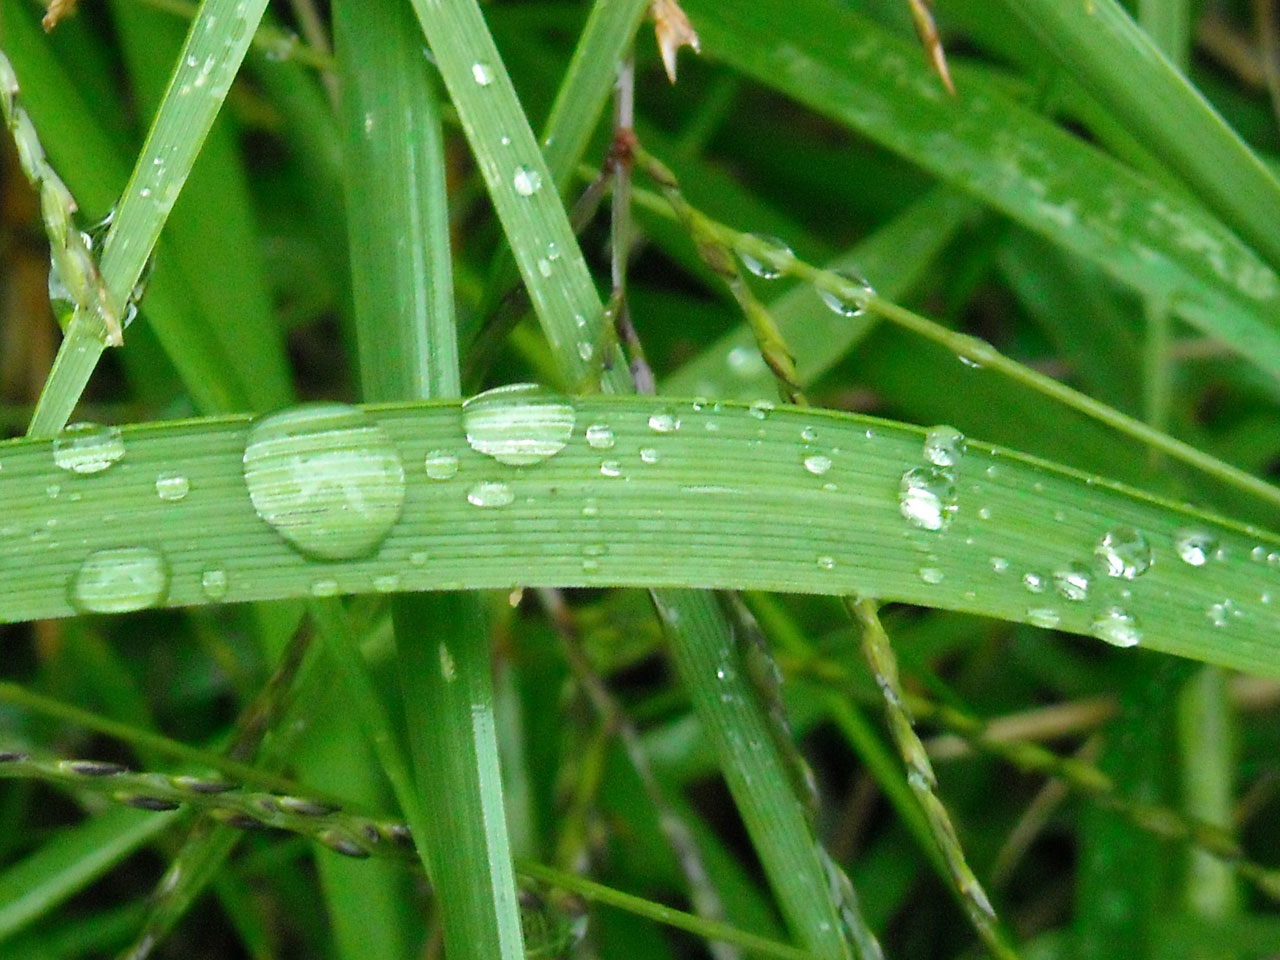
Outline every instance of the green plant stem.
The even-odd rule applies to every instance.
[[[948,866],[953,886],[962,894],[961,901],[975,930],[992,955],[1003,960],[1016,960],[1018,954],[1007,941],[993,907],[980,882],[968,864],[953,823],[937,792],[937,781],[930,761],[913,727],[899,679],[896,658],[879,618],[875,602],[867,599],[848,599],[846,603],[850,615],[861,627],[863,652],[886,704],[886,716],[890,732],[906,764],[908,783],[924,811],[935,840]]]

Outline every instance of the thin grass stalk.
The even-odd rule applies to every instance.
[[[906,765],[908,783],[924,811],[935,839],[949,868],[952,885],[961,895],[961,901],[973,927],[988,950],[1000,960],[1015,960],[1018,956],[1000,928],[998,917],[982,885],[968,864],[951,818],[937,793],[937,781],[930,761],[913,727],[899,679],[896,658],[879,618],[875,602],[865,599],[848,599],[846,604],[851,617],[861,626],[863,654],[883,695],[886,707],[885,714],[890,732]]]

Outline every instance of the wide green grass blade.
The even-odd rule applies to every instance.
[[[256,514],[247,494],[242,463],[249,423],[241,418],[145,425],[123,430],[125,457],[102,475],[73,475],[56,466],[47,441],[17,440],[0,444],[0,498],[10,505],[0,552],[0,621],[69,616],[85,605],[76,583],[100,591],[93,604],[162,604],[172,606],[368,590],[622,585],[743,588],[834,594],[856,593],[1089,632],[1110,607],[1120,606],[1135,618],[1144,644],[1156,649],[1265,674],[1276,673],[1276,620],[1268,555],[1280,553],[1278,538],[1108,484],[1102,480],[970,441],[956,477],[956,513],[943,531],[916,528],[903,517],[899,494],[904,472],[924,465],[921,429],[838,413],[627,398],[576,399],[576,430],[560,454],[534,467],[505,466],[467,446],[457,403],[372,408],[367,416],[405,467],[404,511],[374,555],[337,561],[307,560]],[[1155,562],[1132,580],[1107,576],[1094,552],[1106,532],[1137,529],[1149,545]],[[318,436],[365,492],[379,490],[384,475],[364,472],[368,435],[337,432]],[[136,546],[154,551],[167,581],[127,580],[156,568],[150,555],[111,578],[110,554],[81,569],[96,551]],[[1089,577],[1085,601],[1070,601],[1055,590],[1054,575],[1080,563]],[[367,535],[367,521],[338,510],[324,521],[335,540]],[[155,481],[165,471],[187,477],[191,492],[178,503],[157,497]],[[445,481],[429,478],[421,464],[433,449],[458,457],[458,470]],[[585,437],[592,424],[612,431],[613,447],[597,450]],[[1179,557],[1199,557],[1183,532],[1207,533],[1200,567]],[[681,421],[675,433],[659,433],[649,418],[670,413]],[[208,586],[210,569],[226,574],[225,590]]]
[[[858,15],[835,10],[826,0],[772,1],[748,5],[691,0],[688,5],[707,54],[725,62],[881,144],[1069,250],[1098,263],[1107,273],[1141,293],[1164,299],[1181,316],[1273,375],[1280,371],[1280,339],[1274,319],[1280,303],[1280,279],[1223,225],[1194,203],[1166,191],[1003,94],[990,83],[957,67],[958,98],[947,97],[915,49]]]
[[[1075,77],[1188,183],[1202,201],[1274,265],[1280,264],[1280,183],[1260,159],[1222,119],[1115,0],[1098,0],[1085,4],[1064,4],[1051,0],[1003,0],[998,6],[1057,53]]]

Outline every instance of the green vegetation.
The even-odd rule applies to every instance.
[[[597,0],[593,3],[450,0],[203,0],[89,0],[61,18],[31,0],[0,0],[0,105],[8,133],[0,214],[5,425],[0,477],[0,956],[8,958],[569,958],[1252,958],[1280,945],[1275,706],[1280,700],[1280,418],[1279,53],[1267,4],[1178,0],[940,0],[934,14],[916,0]]]

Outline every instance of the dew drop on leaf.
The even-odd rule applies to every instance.
[[[155,549],[138,546],[97,551],[86,558],[75,574],[70,595],[71,604],[80,612],[101,613],[122,613],[153,607],[167,596],[170,577],[169,567],[163,555]]]
[[[1180,530],[1175,536],[1175,549],[1180,559],[1186,564],[1196,567],[1204,566],[1213,555],[1218,548],[1218,541],[1214,536],[1206,531],[1194,529]]]
[[[949,524],[957,506],[957,495],[954,475],[947,469],[935,467],[913,467],[902,474],[899,487],[899,506],[902,516],[914,526],[925,530],[940,531]]]
[[[1097,541],[1094,553],[1108,576],[1130,580],[1136,579],[1148,570],[1153,561],[1152,550],[1145,536],[1135,528],[1122,526],[1108,530]]]
[[[458,458],[448,450],[434,449],[426,454],[424,462],[426,474],[430,479],[444,481],[452,478],[457,474],[459,465]]]
[[[751,237],[766,248],[768,252],[767,256],[740,251],[739,255],[746,269],[756,276],[766,279],[775,279],[781,276],[783,271],[778,262],[787,263],[795,259],[794,253],[786,243],[777,237],[755,234]]]
[[[500,481],[483,481],[476,484],[468,491],[467,498],[468,502],[475,506],[485,508],[506,506],[514,502],[514,493],[508,484]]]
[[[461,407],[467,442],[475,450],[508,465],[525,466],[549,459],[566,446],[574,428],[576,412],[567,399],[536,384],[513,384],[486,391],[467,400]]]
[[[62,469],[79,474],[88,474],[101,472],[109,468],[124,456],[125,446],[120,430],[114,426],[106,426],[93,423],[76,423],[68,426],[52,441],[54,462]]]
[[[819,289],[818,293],[823,302],[833,311],[843,317],[854,318],[863,315],[866,311],[869,300],[874,295],[874,291],[867,279],[859,271],[849,268],[834,271],[843,282],[843,289],[836,291]]]
[[[923,455],[925,460],[938,467],[954,467],[959,463],[966,449],[966,439],[960,431],[946,425],[930,428],[923,443]]]
[[[1140,643],[1142,635],[1134,617],[1118,606],[1111,606],[1100,613],[1092,622],[1092,632],[1098,638],[1116,647],[1132,647]]]

